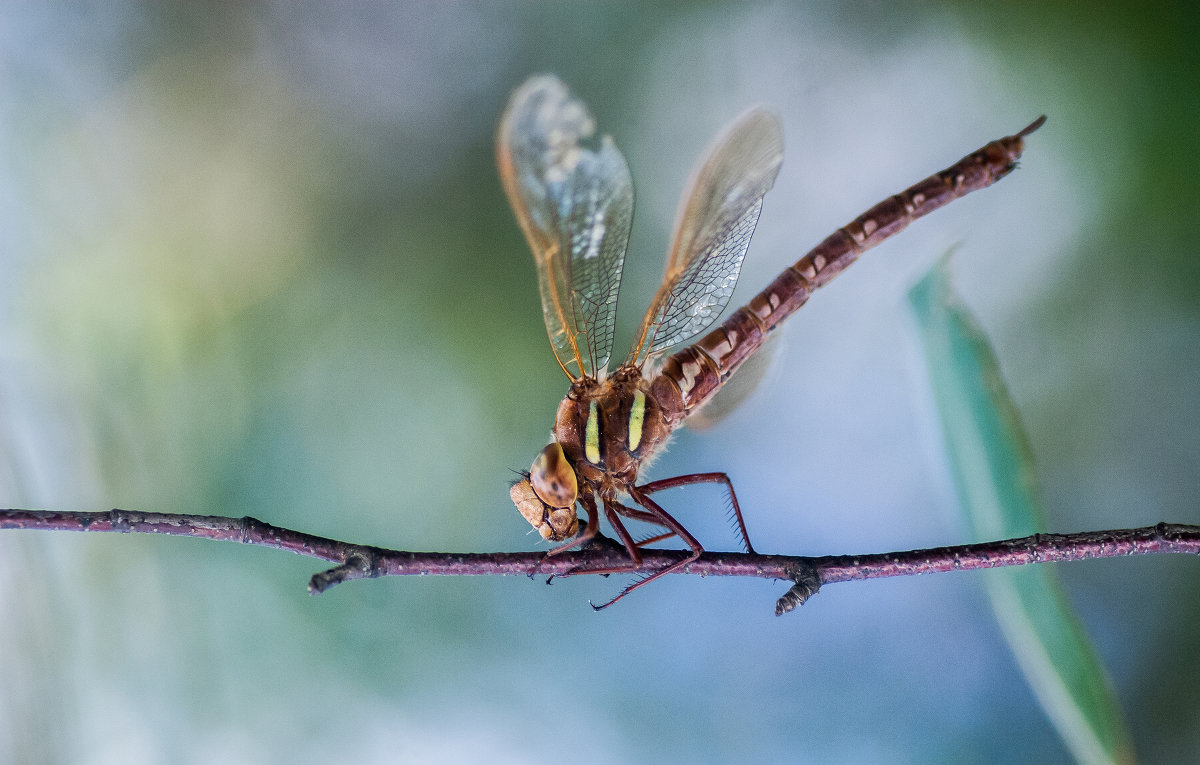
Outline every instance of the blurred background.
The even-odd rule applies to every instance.
[[[533,72],[556,72],[585,100],[628,158],[639,192],[616,345],[627,343],[660,275],[675,205],[691,165],[720,127],[754,103],[769,104],[785,124],[787,159],[764,210],[734,303],[741,304],[811,246],[876,202],[1046,113],[1018,173],[929,217],[866,257],[788,323],[772,373],[739,409],[707,432],[682,432],[649,477],[724,469],[732,478],[760,552],[821,555],[972,542],[958,513],[905,291],[939,256],[954,248],[956,285],[991,337],[1034,446],[1050,531],[1200,522],[1200,192],[1198,16],[1182,4],[1026,4],[546,3],[350,5],[288,1],[198,7],[152,3],[7,4],[0,21],[0,506],[243,515],[346,540],[421,551],[528,551],[542,548],[507,499],[507,483],[543,446],[565,383],[546,342],[530,253],[503,198],[493,161],[493,133],[509,93]],[[1069,756],[1020,676],[983,595],[984,572],[830,586],[794,615],[772,615],[785,583],[668,577],[598,615],[589,608],[623,586],[614,579],[430,578],[354,582],[310,598],[304,584],[320,563],[269,550],[170,537],[0,533],[0,762],[492,761],[1060,761]],[[1193,558],[1148,557],[1059,566],[1068,594],[1108,668],[1146,762],[1200,759],[1200,570]],[[718,489],[698,486],[663,498],[710,550],[736,548]]]

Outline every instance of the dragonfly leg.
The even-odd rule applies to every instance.
[[[644,548],[647,546],[676,536],[674,532],[668,532],[670,531],[637,541],[637,546],[640,548]]]
[[[624,545],[629,554],[631,560],[630,567],[635,568],[641,564],[641,554],[631,535],[618,516],[618,510],[621,506],[614,501],[605,501],[604,506],[605,514],[614,530]]]
[[[583,495],[579,499],[587,514],[588,519],[584,529],[581,533],[546,552],[543,561],[547,558],[568,550],[575,547],[584,545],[595,537],[599,531],[599,514],[594,500],[591,496]]]
[[[649,498],[640,487],[630,487],[630,496],[650,512],[646,513],[626,507],[615,502],[605,504],[606,513],[614,526],[624,532],[623,524],[616,523],[614,516],[618,513],[640,519],[645,515],[653,516],[655,523],[668,528],[674,534],[679,536],[691,549],[691,554],[687,557],[669,565],[629,585],[610,600],[598,606],[593,605],[593,609],[600,610],[612,605],[633,591],[696,560],[704,551],[698,540],[667,512]],[[640,561],[640,554],[634,559]],[[628,537],[627,531],[624,538]]]
[[[527,575],[531,578],[535,577],[546,560],[553,556],[575,547],[584,545],[596,537],[599,531],[599,514],[593,498],[589,496],[580,496],[580,502],[583,506],[588,518],[587,522],[583,531],[572,538],[546,552],[533,567]],[[553,574],[547,581],[548,584],[553,578]]]
[[[691,474],[653,481],[638,487],[643,494],[651,494],[662,490],[700,483],[723,483],[728,490],[732,505],[733,512],[747,552],[755,555],[755,551],[748,537],[748,533],[732,483],[727,474],[721,472],[707,473]]]
[[[650,524],[661,526],[662,524],[657,516],[645,511],[639,510],[624,505],[620,505],[616,512],[622,516]],[[635,545],[639,548],[677,536],[674,531],[669,531],[648,538],[635,541]]]
[[[558,576],[564,577],[582,574],[599,574],[626,573],[636,570],[641,564],[641,554],[637,544],[620,519],[614,506],[619,503],[611,502],[604,502],[604,513],[631,558],[629,563],[617,566],[586,567],[582,565]],[[589,522],[594,515],[589,515]]]

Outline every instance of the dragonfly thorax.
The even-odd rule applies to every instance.
[[[545,538],[557,541],[573,536],[578,528],[574,507],[577,500],[584,498],[585,504],[595,500],[610,501],[627,492],[637,479],[639,470],[669,437],[670,426],[662,408],[651,393],[650,384],[634,366],[624,366],[602,381],[587,377],[575,381],[559,406],[553,431],[554,441],[535,458],[527,477],[513,486],[510,495],[521,513]]]
[[[639,468],[647,457],[654,453],[670,433],[662,408],[651,394],[649,383],[634,366],[623,366],[604,380],[584,379],[574,382],[558,408],[553,434],[581,481],[604,499],[610,499],[636,480]]]

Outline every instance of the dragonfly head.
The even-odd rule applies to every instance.
[[[561,445],[557,442],[553,442],[542,450],[532,464],[529,474],[510,488],[510,496],[522,516],[547,540],[561,541],[577,535],[579,524],[575,509],[575,503],[578,497],[578,480],[574,469],[563,452]]]

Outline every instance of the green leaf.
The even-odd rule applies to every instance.
[[[990,346],[977,323],[953,296],[946,257],[910,291],[909,302],[916,315],[951,468],[963,512],[973,536],[980,541],[1026,536],[1043,530],[1042,514],[1036,496],[1032,454]],[[1079,763],[1124,763],[1134,761],[1131,740],[1119,706],[1100,660],[1073,612],[1050,564],[983,571],[992,605],[1004,635],[1036,697]]]

